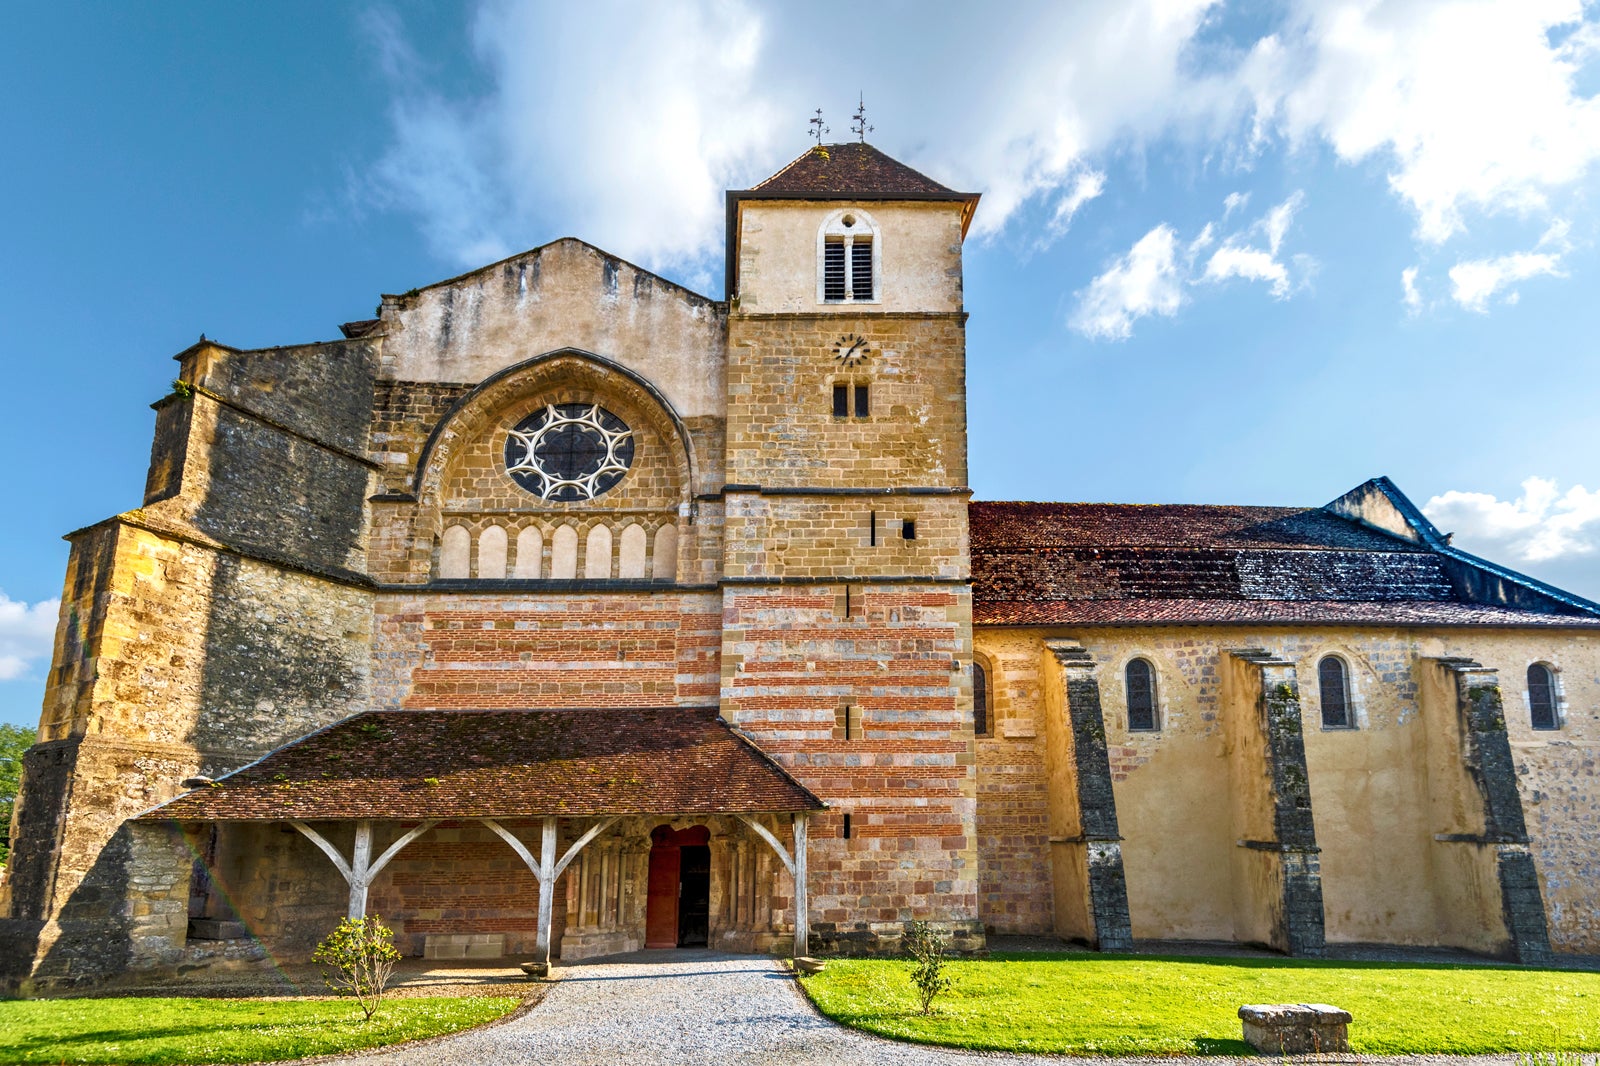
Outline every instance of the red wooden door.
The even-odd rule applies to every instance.
[[[646,928],[646,948],[672,948],[677,946],[678,934],[678,900],[681,852],[676,842],[657,841],[651,849],[649,859]]]

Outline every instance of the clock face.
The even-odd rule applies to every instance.
[[[843,366],[854,366],[864,362],[870,353],[869,340],[862,335],[851,333],[843,336],[832,345],[836,360]]]

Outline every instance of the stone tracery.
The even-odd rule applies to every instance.
[[[507,431],[506,470],[516,483],[544,500],[571,501],[594,499],[616,485],[631,467],[634,450],[633,431],[619,417],[595,403],[591,404],[548,404]]]

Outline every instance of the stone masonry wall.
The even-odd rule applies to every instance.
[[[963,313],[930,315],[735,316],[731,323],[727,443],[729,483],[776,487],[926,486],[961,487],[967,483],[964,335]],[[833,417],[833,386],[842,383],[869,387],[869,416]],[[832,354],[836,342],[847,333],[867,337],[871,354],[857,367],[842,368]]]
[[[362,538],[364,502],[377,467],[364,455],[372,406],[374,349],[365,341],[244,352],[204,342],[182,354],[180,376],[186,391],[163,400],[146,503],[154,516],[181,521],[237,549],[331,571],[361,571],[365,565]],[[185,446],[181,479],[172,477],[173,455],[179,437]]]
[[[1591,888],[1600,869],[1600,794],[1592,787],[1600,738],[1600,639],[1580,631],[1541,630],[1318,628],[1244,630],[1226,627],[1125,627],[1097,630],[978,630],[976,647],[991,661],[998,720],[994,746],[1013,753],[979,760],[979,796],[1000,783],[1024,805],[1042,793],[1045,778],[1020,772],[1041,740],[1032,735],[1005,736],[1007,718],[1036,712],[1035,680],[1021,649],[1050,636],[1078,638],[1101,660],[1101,684],[1135,937],[1231,939],[1233,879],[1227,860],[1236,846],[1227,819],[1225,746],[1219,716],[1218,663],[1229,648],[1260,646],[1298,664],[1306,753],[1329,940],[1437,944],[1436,875],[1427,857],[1436,828],[1428,820],[1428,787],[1418,702],[1418,662],[1424,658],[1461,655],[1499,672],[1505,693],[1507,727],[1553,945],[1558,952],[1600,949],[1600,911]],[[980,835],[986,916],[1036,906],[1009,853],[1027,849],[1034,838],[1026,831]],[[1315,664],[1329,653],[1349,663],[1355,730],[1323,730]],[[1122,669],[1135,654],[1155,665],[1160,731],[1128,731]],[[1531,729],[1524,674],[1533,661],[1558,670],[1564,727],[1554,732]],[[980,806],[980,827],[993,822]]]
[[[52,673],[46,691],[40,746],[29,755],[25,773],[45,781],[44,788],[25,783],[26,801],[18,818],[19,848],[5,912],[18,921],[53,923],[35,930],[35,948],[19,954],[23,967],[37,957],[39,980],[78,980],[82,966],[118,958],[120,926],[104,924],[130,892],[126,819],[177,795],[186,776],[228,772],[280,744],[365,705],[369,664],[370,593],[114,520],[77,536],[69,565]]]

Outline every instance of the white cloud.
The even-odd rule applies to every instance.
[[[1422,305],[1422,300],[1416,282],[1419,267],[1412,266],[1402,270],[1401,281],[1404,304],[1411,315],[1415,315],[1420,312]]]
[[[1152,230],[1134,244],[1128,253],[1090,283],[1072,319],[1072,327],[1093,339],[1123,339],[1130,336],[1134,320],[1152,314],[1173,316],[1184,302],[1183,281],[1176,255],[1177,245],[1176,232],[1164,223]]]
[[[1174,316],[1188,298],[1186,288],[1204,282],[1216,283],[1231,278],[1268,282],[1272,295],[1283,300],[1291,294],[1291,270],[1277,257],[1295,212],[1305,201],[1299,190],[1247,228],[1224,237],[1198,274],[1194,267],[1199,254],[1216,244],[1217,223],[1208,222],[1194,239],[1181,247],[1175,228],[1165,223],[1151,230],[1079,293],[1078,305],[1069,322],[1073,329],[1093,339],[1118,340],[1130,337],[1134,321],[1152,314]],[[1299,256],[1294,261],[1302,275],[1315,264]],[[1257,235],[1267,238],[1265,249],[1249,243]]]
[[[972,231],[979,239],[999,235],[1024,217],[1043,246],[1059,239],[1085,204],[1105,193],[1110,160],[1176,142],[1201,145],[1209,158],[1242,158],[1286,144],[1328,143],[1341,161],[1386,165],[1394,193],[1414,211],[1420,237],[1436,243],[1463,229],[1475,212],[1554,212],[1600,158],[1600,101],[1578,88],[1600,44],[1580,0],[1521,0],[1503,3],[1444,0],[1291,0],[1272,37],[1216,42],[1223,0],[1086,0],[1068,5],[1028,1],[986,9],[982,18],[922,18],[909,36],[902,5],[848,5],[832,0],[797,8],[761,0],[688,0],[675,4],[562,4],[549,0],[484,0],[471,18],[477,87],[443,92],[390,17],[370,19],[376,67],[393,84],[392,143],[369,177],[379,201],[415,213],[435,249],[467,266],[568,232],[658,269],[675,268],[706,279],[719,267],[723,189],[758,182],[805,148],[805,120],[820,103],[838,140],[849,139],[847,111],[864,91],[880,147],[948,184],[985,194]],[[1217,260],[1218,275],[1283,284],[1268,217],[1265,246],[1238,242]],[[842,47],[863,60],[842,88],[834,61]],[[1223,222],[1245,209],[1248,193],[1239,190],[1224,200]]]
[[[1276,299],[1288,298],[1291,287],[1289,270],[1277,257],[1284,238],[1296,212],[1304,202],[1303,192],[1297,191],[1282,203],[1272,208],[1245,234],[1235,235],[1227,239],[1209,259],[1202,280],[1217,282],[1236,277],[1249,280],[1270,282],[1270,292]],[[1266,237],[1268,247],[1264,249],[1246,244],[1245,239],[1255,232]]]
[[[376,181],[392,203],[417,214],[437,251],[474,266],[566,231],[656,266],[707,260],[721,241],[722,191],[786,152],[775,142],[776,118],[771,98],[762,89],[763,20],[743,3],[546,5],[493,0],[476,9],[471,35],[475,53],[491,79],[489,91],[476,98],[448,99],[403,76],[395,78],[394,143],[377,168]],[[417,66],[379,20],[376,31],[384,70],[403,72]]]
[[[1456,544],[1488,558],[1517,563],[1545,563],[1595,555],[1600,549],[1600,491],[1592,492],[1577,484],[1562,494],[1556,482],[1534,476],[1522,482],[1522,494],[1516,500],[1503,501],[1488,493],[1450,491],[1429,500],[1422,510],[1439,528],[1456,533]]]
[[[1591,171],[1600,155],[1600,99],[1579,94],[1577,76],[1596,51],[1597,36],[1588,25],[1560,40],[1558,30],[1575,27],[1584,17],[1582,0],[1519,0],[1509,3],[1438,0],[1298,0],[1285,31],[1259,42],[1240,73],[1257,100],[1257,129],[1283,129],[1292,140],[1325,139],[1347,163],[1382,157],[1390,162],[1389,186],[1416,212],[1419,237],[1438,244],[1464,228],[1466,210],[1527,212],[1544,209],[1552,192],[1571,187]]]
[[[447,96],[434,89],[393,16],[369,19],[377,66],[393,84],[392,143],[371,177],[382,202],[415,213],[435,249],[467,266],[550,237],[556,226],[652,266],[714,265],[721,242],[721,192],[759,181],[805,149],[805,119],[820,102],[835,140],[850,139],[846,111],[864,91],[880,148],[954,186],[984,192],[974,234],[994,236],[1027,204],[1045,207],[1044,243],[1059,237],[1079,208],[1103,192],[1106,174],[1093,161],[1118,142],[1157,136],[1182,115],[1200,122],[1217,109],[1213,96],[1239,98],[1237,87],[1185,74],[1187,48],[1221,0],[1092,0],[1074,5],[1020,4],[991,9],[980,19],[922,19],[914,46],[907,40],[904,8],[829,4],[799,8],[734,0],[687,0],[681,4],[633,5],[610,0],[580,6],[535,0],[486,0],[473,15],[472,43],[487,85],[476,92]],[[837,65],[817,58],[840,55],[842,25],[852,51],[872,54],[841,91]]]
[[[1208,261],[1203,278],[1208,281],[1220,281],[1235,277],[1250,280],[1271,282],[1270,291],[1276,297],[1283,298],[1289,294],[1289,282],[1287,268],[1266,251],[1234,245],[1225,245],[1217,250]]]
[[[1567,241],[1568,225],[1562,220],[1556,220],[1543,236],[1534,251],[1517,253],[1485,259],[1464,260],[1448,271],[1452,286],[1452,298],[1465,309],[1486,314],[1490,302],[1496,295],[1516,282],[1539,276],[1565,276],[1561,268],[1563,255],[1571,248]],[[1509,303],[1515,303],[1520,295],[1513,289],[1503,299]]]
[[[1104,191],[1106,176],[1102,171],[1088,170],[1077,177],[1070,188],[1057,199],[1049,226],[1051,236],[1059,236],[1065,233],[1073,218],[1083,205],[1100,196]]]
[[[0,591],[0,681],[13,680],[24,677],[35,663],[48,659],[51,653],[60,604],[58,599],[50,599],[31,604],[13,600]]]

